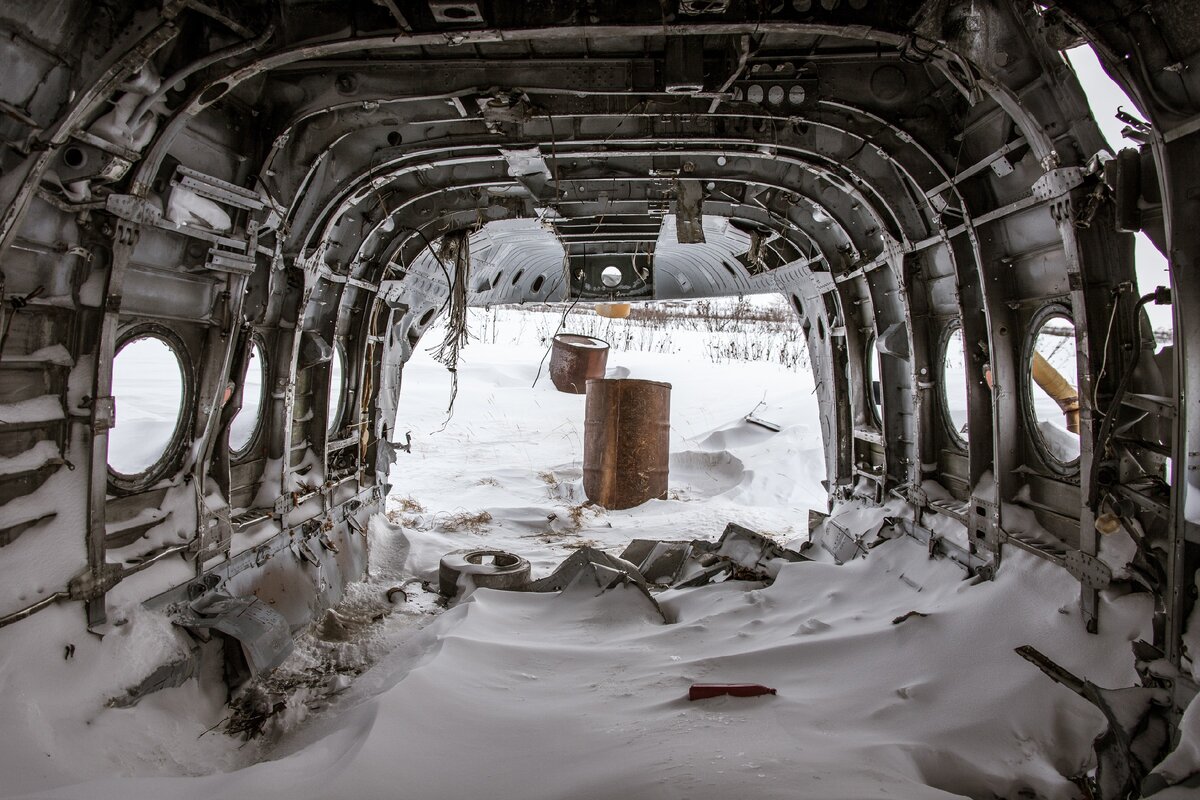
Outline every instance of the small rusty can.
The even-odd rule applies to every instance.
[[[587,499],[607,509],[622,509],[634,507],[654,498],[666,499],[668,486],[670,425],[670,383],[631,379],[598,379],[588,381],[585,417],[583,485]]]
[[[600,339],[583,335],[567,333],[560,333],[553,338],[550,366],[550,377],[555,387],[561,392],[580,394],[586,393],[586,384],[589,379],[603,378],[605,374],[609,347],[608,343]]]

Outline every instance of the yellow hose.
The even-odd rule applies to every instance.
[[[1064,414],[1067,430],[1078,435],[1080,431],[1080,404],[1076,387],[1069,383],[1045,358],[1035,351],[1033,357],[1031,370],[1033,378],[1040,388],[1048,394],[1057,403]]]

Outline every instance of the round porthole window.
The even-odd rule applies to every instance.
[[[968,403],[963,334],[961,326],[955,325],[944,339],[942,350],[942,375],[941,380],[943,404],[947,425],[954,439],[960,444],[965,445],[968,439],[967,423],[968,419]]]
[[[1033,438],[1047,463],[1059,471],[1069,471],[1076,466],[1080,452],[1080,400],[1077,387],[1076,334],[1073,322],[1064,306],[1049,306],[1037,314],[1031,327],[1034,332],[1028,348],[1026,394],[1027,412],[1033,420]]]
[[[174,342],[154,332],[146,332],[129,338],[120,346],[113,359],[112,392],[116,408],[115,423],[109,432],[108,449],[108,466],[115,479],[131,488],[145,480],[155,479],[156,468],[167,460],[183,423],[187,387],[183,361]]]
[[[337,430],[340,426],[343,411],[345,388],[344,374],[345,360],[343,349],[340,343],[335,343],[330,364],[329,384],[327,402],[328,431],[331,433]]]
[[[266,366],[264,353],[259,342],[254,340],[251,348],[242,390],[242,405],[230,427],[229,440],[230,449],[236,454],[241,454],[248,450],[260,428],[263,412],[264,386],[266,379]]]
[[[881,424],[882,384],[879,362],[875,339],[871,338],[868,342],[865,353],[867,404],[871,420],[876,424]]]
[[[622,272],[617,266],[605,266],[601,273],[601,281],[605,287],[614,288],[618,286],[621,282],[623,277]]]

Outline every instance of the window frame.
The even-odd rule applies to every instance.
[[[1021,354],[1021,404],[1029,439],[1040,461],[1057,476],[1066,478],[1079,476],[1082,451],[1082,430],[1080,434],[1080,455],[1069,461],[1064,462],[1052,453],[1038,427],[1040,421],[1034,405],[1034,389],[1036,385],[1032,375],[1033,356],[1036,349],[1036,343],[1041,331],[1051,319],[1062,318],[1076,331],[1072,337],[1076,353],[1076,363],[1078,367],[1078,327],[1074,319],[1072,307],[1062,302],[1051,302],[1040,306],[1030,319]],[[1079,392],[1078,368],[1074,376],[1063,376],[1073,381]]]
[[[112,467],[106,454],[109,487],[119,494],[131,494],[143,491],[166,477],[177,467],[185,450],[195,408],[196,378],[192,360],[184,340],[172,330],[158,323],[146,322],[130,326],[119,335],[113,354],[113,372],[119,355],[127,346],[144,339],[157,339],[167,346],[176,358],[180,369],[181,389],[179,412],[169,440],[158,459],[142,471],[129,474],[120,472]],[[119,421],[121,400],[114,392],[115,415]],[[111,428],[106,441],[107,449],[112,450]]]

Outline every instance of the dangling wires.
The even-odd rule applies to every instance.
[[[1160,286],[1154,291],[1139,298],[1134,306],[1132,338],[1133,350],[1107,409],[1103,414],[1093,456],[1089,479],[1091,490],[1093,510],[1098,510],[1102,498],[1098,492],[1100,467],[1106,451],[1114,432],[1113,427],[1120,410],[1121,404],[1129,387],[1142,354],[1141,313],[1144,307],[1151,302],[1160,305],[1171,304],[1172,294],[1169,288]]]
[[[452,376],[451,394],[447,410],[447,424],[452,416],[458,389],[457,366],[461,350],[469,343],[469,332],[467,327],[468,293],[468,283],[470,267],[469,240],[467,231],[460,231],[444,236],[442,256],[450,255],[454,262],[454,272],[451,285],[446,336],[433,352],[434,359],[445,366]]]
[[[0,331],[0,361],[3,357],[3,351],[8,339],[14,317],[18,311],[26,306],[32,300],[44,293],[44,286],[40,285],[24,296],[14,295],[6,300],[11,310],[3,314]],[[2,296],[5,282],[4,276],[0,274],[0,296]]]

